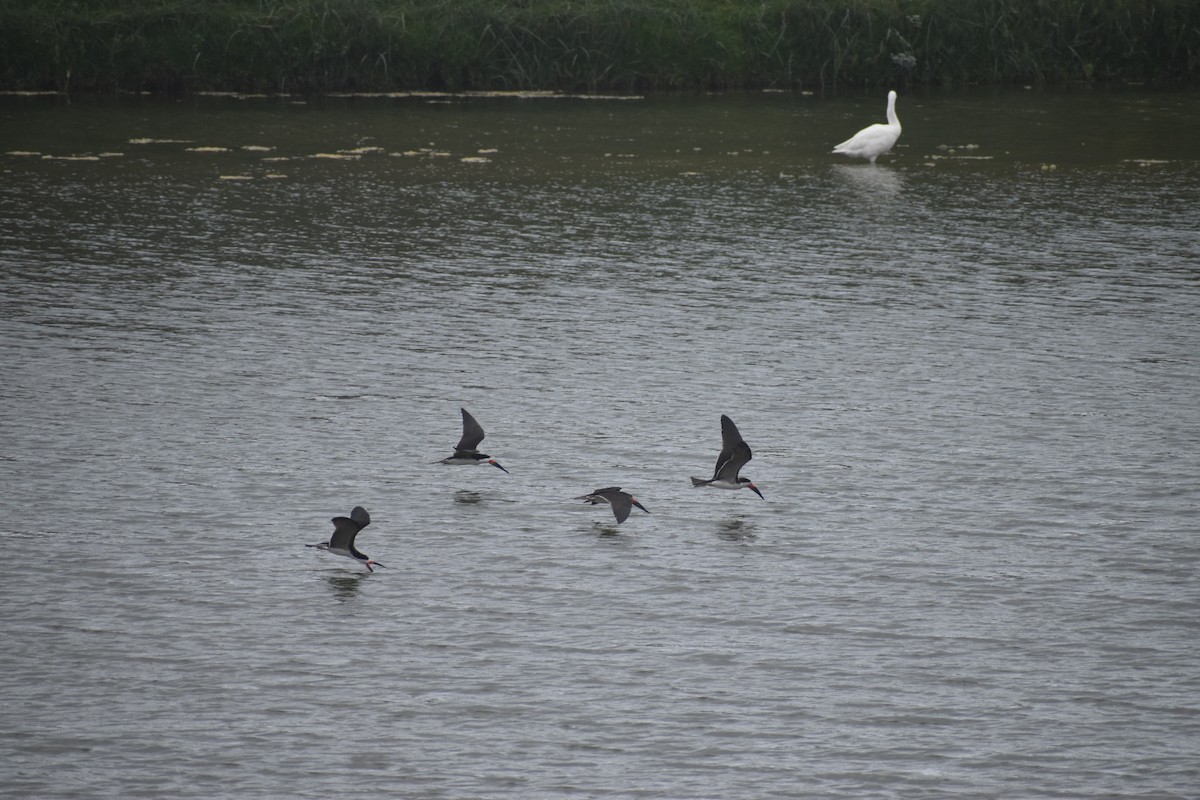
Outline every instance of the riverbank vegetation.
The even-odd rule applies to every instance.
[[[1085,81],[1194,81],[1200,77],[1200,0],[591,0],[0,0],[0,89],[17,90],[185,92],[207,90],[304,93],[344,91],[559,89],[581,91],[765,88],[826,90],[852,86]]]

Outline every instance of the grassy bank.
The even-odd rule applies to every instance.
[[[853,86],[1089,80],[1194,81],[1200,77],[1200,0],[637,0],[5,0],[0,0],[0,89],[317,92],[416,89],[564,89],[573,91],[738,88],[827,88]]]

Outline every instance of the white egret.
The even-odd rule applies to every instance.
[[[888,120],[886,124],[879,123],[873,124],[861,130],[848,140],[836,146],[831,152],[857,158],[864,158],[873,164],[877,157],[888,152],[896,143],[901,134],[901,125],[895,111],[897,92],[889,90],[886,115]]]

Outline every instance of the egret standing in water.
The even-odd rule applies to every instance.
[[[836,146],[831,152],[857,158],[864,158],[873,164],[878,156],[885,154],[895,145],[901,134],[901,125],[895,111],[897,96],[896,91],[889,91],[886,112],[887,124],[878,123],[873,124],[861,130],[848,140]]]

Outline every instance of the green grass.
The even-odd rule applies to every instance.
[[[1200,0],[725,0],[161,0],[0,0],[0,89],[38,90],[187,92],[205,90],[311,93],[339,91],[558,89],[575,91],[833,87],[961,83],[1055,82],[1081,80],[1194,81],[1200,74]]]

